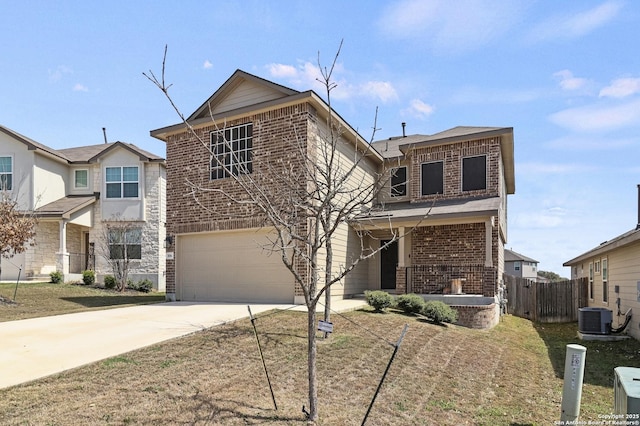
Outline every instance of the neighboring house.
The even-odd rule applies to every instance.
[[[107,242],[106,225],[115,220],[131,224],[130,238],[125,242],[139,260],[132,262],[130,278],[134,281],[146,278],[153,282],[154,289],[164,291],[165,281],[165,203],[166,169],[164,159],[130,144],[119,142],[55,150],[0,125],[0,184],[18,201],[20,210],[35,211],[38,218],[35,245],[22,254],[14,256],[9,262],[3,259],[2,280],[17,279],[18,269],[22,265],[22,278],[43,277],[54,271],[62,272],[65,280],[80,279],[82,270],[94,268],[98,276],[111,273],[101,253],[109,251],[117,254],[119,241]]]
[[[341,298],[361,294],[366,290],[383,289],[393,292],[444,293],[455,280],[464,293],[495,298],[503,271],[507,195],[514,193],[513,129],[509,128],[459,127],[434,135],[416,135],[375,142],[375,150],[360,165],[362,178],[370,180],[385,169],[393,168],[393,176],[380,195],[379,204],[371,206],[350,224],[345,223],[334,243],[334,267],[347,265],[350,257],[359,255],[360,243],[354,227],[367,230],[365,246],[374,246],[391,237],[389,223],[401,239],[384,252],[361,264],[332,288],[332,296]],[[293,137],[292,122],[296,124],[296,136],[316,141],[330,108],[314,91],[299,92],[238,70],[197,110],[186,119],[206,144],[201,144],[182,123],[151,131],[151,135],[167,143],[167,231],[174,244],[167,254],[167,296],[186,301],[216,301],[302,303],[302,294],[278,255],[268,255],[270,229],[263,227],[264,221],[248,212],[246,206],[231,203],[216,190],[241,195],[233,179],[224,176],[211,155],[223,151],[217,146],[221,133],[237,150],[230,158],[246,159],[245,169],[256,178],[269,172],[268,164],[286,156],[284,138]],[[336,114],[343,131],[342,137],[355,145],[366,143],[356,131]],[[201,189],[196,198],[189,196],[186,182],[197,183]],[[344,152],[344,162],[354,155]]]
[[[542,277],[538,277],[538,261],[513,251],[505,248],[504,253],[504,270],[506,274],[535,281],[540,281]]]
[[[563,266],[571,267],[571,279],[588,277],[588,307],[595,307],[606,308],[613,311],[613,328],[617,328],[625,322],[625,314],[630,308],[634,319],[629,323],[626,332],[640,341],[640,323],[637,319],[640,314],[640,184],[638,190],[639,207],[637,224],[635,228],[600,244],[600,245],[564,263]]]

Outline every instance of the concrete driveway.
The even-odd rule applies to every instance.
[[[0,389],[37,379],[164,341],[232,321],[248,317],[247,304],[171,302],[157,304],[78,313],[0,323]],[[339,312],[356,309],[364,305],[364,301],[355,298],[332,302],[332,309]],[[254,315],[273,309],[291,309],[292,305],[278,305],[260,304],[250,306]],[[305,306],[296,306],[296,310],[306,310]]]

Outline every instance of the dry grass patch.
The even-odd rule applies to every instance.
[[[455,326],[438,326],[396,313],[379,314],[360,311],[333,317],[335,332],[330,339],[320,342],[318,352],[320,425],[360,425],[405,322],[409,329],[369,417],[368,425],[506,425],[521,424],[548,425],[559,419],[562,383],[564,348],[568,343],[575,343],[576,324],[541,326],[508,315],[494,330],[481,331]],[[280,312],[258,317],[257,326],[278,407],[274,410],[250,322],[243,320],[113,358],[48,378],[0,391],[0,424],[37,425],[119,425],[126,424],[149,425],[200,424],[223,425],[280,425],[305,423],[301,408],[307,401],[306,313]],[[581,420],[598,420],[598,414],[610,414],[613,397],[611,365],[639,366],[637,356],[640,345],[635,340],[595,346],[587,341],[587,366]]]
[[[15,290],[15,283],[0,283],[0,322],[93,310],[163,302],[165,301],[165,293],[144,293],[130,290],[120,293],[115,291],[74,284],[28,283],[20,283],[16,294],[15,303],[7,303],[13,298]]]

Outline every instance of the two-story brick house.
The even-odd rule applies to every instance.
[[[2,264],[2,280],[16,279],[21,265],[21,277],[48,277],[49,272],[60,271],[66,280],[77,280],[84,269],[94,269],[99,277],[111,273],[103,255],[112,249],[117,252],[118,241],[108,241],[108,231],[104,228],[114,220],[131,224],[127,244],[135,252],[130,275],[131,280],[150,279],[155,289],[163,292],[165,280],[165,199],[166,171],[164,159],[141,149],[133,144],[117,142],[55,150],[5,127],[0,126],[0,161],[3,165],[3,189],[18,201],[18,207],[24,211],[35,211],[38,221],[34,246]]]
[[[394,172],[389,184],[380,194],[382,208],[360,219],[362,226],[371,229],[383,223],[391,223],[402,236],[392,250],[381,253],[380,287],[405,292],[432,294],[452,292],[494,297],[497,293],[497,287],[504,268],[504,244],[507,238],[507,195],[515,192],[513,153],[513,128],[457,127],[434,135],[411,135],[374,142],[374,146],[385,158],[385,167],[392,167]]]
[[[217,300],[224,301],[301,303],[301,293],[278,255],[269,256],[269,229],[259,215],[246,206],[231,202],[221,192],[241,197],[241,192],[212,158],[223,150],[218,145],[222,133],[234,151],[230,157],[247,173],[257,176],[271,171],[267,164],[287,155],[287,140],[294,137],[316,140],[325,117],[332,112],[340,122],[343,138],[351,142],[352,153],[367,142],[313,91],[299,92],[238,70],[198,109],[186,120],[199,137],[195,138],[183,123],[151,131],[151,135],[167,143],[167,232],[174,243],[167,256],[167,294],[179,300]],[[334,267],[340,268],[359,253],[361,245],[355,229],[367,231],[363,247],[379,246],[394,233],[401,238],[386,250],[361,264],[332,289],[332,297],[349,297],[370,289],[388,289],[396,292],[439,293],[451,291],[451,284],[459,284],[461,292],[495,298],[502,273],[506,225],[507,195],[515,192],[512,128],[459,127],[434,135],[416,135],[375,142],[373,149],[359,165],[362,179],[373,180],[387,169],[393,168],[393,176],[378,198],[343,229],[334,243]],[[432,278],[428,276],[435,267],[438,272]],[[349,152],[343,152],[344,158],[354,158]]]

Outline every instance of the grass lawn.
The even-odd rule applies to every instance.
[[[577,343],[587,346],[586,365],[580,420],[598,422],[598,414],[611,414],[613,401],[613,368],[617,366],[639,367],[640,343],[634,340],[610,343],[577,341],[576,336],[577,324],[534,324],[527,320],[507,315],[495,329],[482,331],[455,326],[438,326],[396,313],[377,314],[364,310],[333,317],[334,332],[331,338],[319,343],[318,362],[320,425],[360,425],[404,325],[409,323],[409,328],[369,417],[368,425],[549,425],[560,418],[563,370],[566,344]],[[301,406],[307,403],[305,313],[286,311],[259,316],[256,323],[278,408],[274,409],[250,321],[244,320],[217,327],[40,380],[0,391],[0,424],[35,425],[163,425],[186,424],[194,425],[305,424]]]
[[[128,291],[123,293],[73,284],[34,283],[24,282],[19,284],[16,295],[16,305],[10,305],[0,302],[0,322],[93,310],[162,302],[166,299],[164,293],[143,293],[135,291]],[[5,299],[13,299],[15,290],[15,283],[0,283],[0,295]]]

